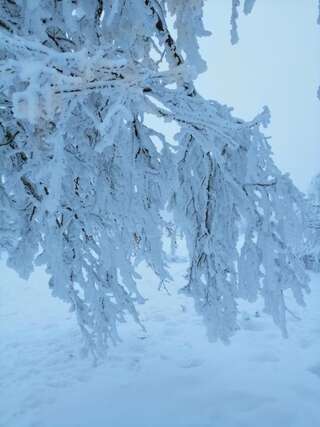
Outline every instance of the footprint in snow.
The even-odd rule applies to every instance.
[[[259,354],[251,358],[251,360],[255,362],[272,363],[279,362],[280,359],[274,354],[270,352],[266,352]]]
[[[166,327],[163,332],[163,333],[165,337],[169,337],[176,336],[178,334],[177,329],[170,327]]]
[[[182,368],[188,369],[192,368],[196,368],[202,366],[203,362],[203,360],[194,358],[196,359],[193,359],[180,362],[179,365]]]
[[[139,358],[137,357],[133,357],[129,363],[129,369],[133,371],[140,371],[141,369],[141,363]]]
[[[130,347],[130,348],[134,353],[141,354],[146,352],[146,346],[145,346],[143,341],[135,342],[133,342]]]
[[[313,374],[320,378],[320,363],[317,364],[308,368],[309,371]]]
[[[243,317],[239,322],[241,329],[251,331],[260,331],[265,330],[265,326],[263,321],[262,321],[258,318]]]
[[[299,344],[301,348],[305,349],[309,348],[312,344],[312,340],[311,340],[307,338],[304,338],[300,339],[300,340]]]
[[[149,316],[149,320],[159,322],[165,322],[167,320],[166,316],[162,315],[164,314],[158,313],[154,313],[153,315]]]

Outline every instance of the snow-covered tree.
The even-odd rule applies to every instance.
[[[303,304],[303,291],[307,289],[307,278],[294,249],[303,232],[303,198],[287,176],[282,174],[274,164],[268,140],[260,130],[270,122],[267,107],[249,123],[232,116],[230,108],[204,98],[195,90],[193,82],[206,66],[199,53],[198,38],[207,35],[202,22],[203,0],[0,0],[0,119],[1,123],[0,164],[0,249],[8,255],[8,265],[27,278],[36,264],[46,266],[53,294],[69,303],[75,312],[88,348],[97,351],[118,340],[117,326],[129,314],[140,324],[137,305],[145,302],[136,285],[138,263],[144,260],[163,282],[170,279],[162,246],[163,231],[167,227],[164,212],[171,210],[177,228],[186,238],[190,259],[187,284],[182,291],[194,299],[197,310],[204,316],[209,338],[228,340],[237,328],[237,303],[240,298],[250,301],[263,297],[266,311],[286,334],[286,315],[285,292],[291,290],[299,303]],[[232,0],[231,40],[237,42],[237,22],[240,0]],[[166,127],[173,122],[180,128],[172,142],[166,136]],[[245,0],[243,12],[250,13],[255,1]]]
[[[305,244],[303,257],[305,265],[307,269],[312,270],[318,272],[320,271],[320,173],[313,178],[310,187],[307,203],[308,211],[307,215],[308,223],[308,232]]]

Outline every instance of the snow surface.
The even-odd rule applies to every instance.
[[[257,306],[242,307],[241,322],[242,330],[238,332],[229,345],[208,342],[202,321],[195,313],[190,301],[176,292],[176,285],[182,286],[186,265],[182,262],[174,264],[172,274],[177,280],[168,287],[169,295],[165,290],[157,291],[157,280],[148,271],[144,271],[144,287],[149,299],[141,312],[148,332],[139,331],[136,325],[125,324],[121,332],[123,342],[115,348],[111,348],[106,362],[93,366],[92,361],[79,356],[81,338],[73,316],[61,302],[51,297],[46,282],[46,275],[38,269],[29,282],[23,281],[1,264],[2,280],[0,292],[0,427],[213,427],[318,427],[320,421],[320,275],[312,275],[312,293],[307,298],[307,307],[302,309],[290,304],[295,316],[288,314],[289,339],[283,339],[277,329]]]

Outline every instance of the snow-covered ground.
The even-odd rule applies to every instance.
[[[247,307],[242,312],[241,329],[227,346],[220,343],[208,343],[202,321],[195,313],[189,300],[176,293],[176,284],[183,284],[184,263],[177,263],[172,267],[176,283],[170,284],[169,295],[163,290],[159,293],[155,278],[147,273],[144,288],[150,299],[141,312],[147,329],[146,334],[130,323],[122,328],[123,342],[115,348],[111,348],[106,362],[94,367],[90,360],[79,357],[80,337],[75,321],[64,305],[50,296],[44,273],[38,270],[27,284],[1,264],[2,280],[0,288],[0,427],[222,427],[318,427],[320,423],[320,275],[312,275],[312,293],[307,298],[307,307],[303,309],[293,306],[295,316],[289,315],[289,339],[283,339],[275,326],[257,307]]]

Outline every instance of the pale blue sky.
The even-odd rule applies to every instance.
[[[257,0],[252,14],[248,16],[241,15],[238,23],[240,40],[236,46],[230,46],[230,0],[207,0],[205,12],[206,28],[213,32],[213,36],[201,40],[201,47],[208,64],[208,72],[199,78],[198,87],[203,96],[235,107],[235,114],[242,118],[249,119],[262,109],[262,105],[269,105],[272,115],[272,122],[266,133],[272,136],[272,145],[276,161],[282,170],[289,172],[296,183],[302,190],[306,190],[312,176],[320,170],[320,102],[316,96],[317,88],[320,83],[320,26],[316,25],[317,13],[317,0]]]

